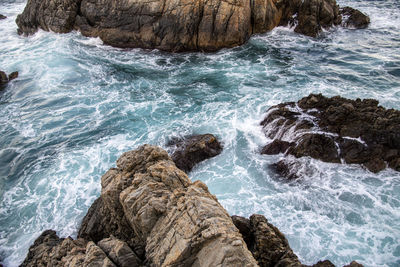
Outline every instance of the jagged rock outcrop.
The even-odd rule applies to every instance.
[[[371,99],[359,100],[353,100],[337,97],[328,98],[321,95],[312,94],[307,97],[303,98],[296,103],[292,102],[284,103],[271,107],[261,124],[267,137],[274,140],[261,150],[266,154],[286,153],[297,157],[309,156],[327,162],[357,164],[361,164],[373,172],[379,172],[388,166],[400,172],[400,111],[392,109],[386,109],[378,105],[378,101]],[[276,165],[282,174],[289,173],[287,163],[281,162]]]
[[[214,135],[210,134],[206,134],[202,135],[198,135],[190,136],[182,138],[173,138],[167,145],[171,150],[172,154],[171,157],[177,167],[185,172],[189,172],[194,166],[196,164],[206,159],[219,155],[222,151],[222,145]]]
[[[243,236],[249,249],[261,267],[276,266],[301,267],[302,265],[297,256],[293,252],[285,236],[262,215],[255,214],[248,219],[238,216],[232,216],[233,222]]]
[[[83,221],[79,234],[81,238],[75,240],[69,239],[59,239],[52,230],[44,232],[31,248],[24,266],[38,266],[42,263],[51,260],[52,266],[72,266],[139,266],[143,264],[154,266],[257,266],[257,264],[227,212],[209,192],[206,185],[199,181],[191,182],[185,173],[176,167],[166,151],[154,146],[144,145],[136,150],[124,153],[117,161],[117,168],[110,169],[102,178],[102,190],[100,199],[94,203]],[[145,258],[141,258],[130,244],[143,244],[145,251]],[[124,223],[117,222],[117,218],[125,220]],[[127,232],[119,227],[131,228]],[[108,215],[107,219],[97,218]],[[106,223],[112,224],[117,223],[115,227]],[[101,225],[99,230],[94,229]],[[114,234],[119,235],[118,239]]]
[[[102,0],[29,0],[23,12],[17,17],[18,33],[23,34],[33,34],[40,28],[44,30],[65,33],[75,29],[80,31],[84,36],[100,37],[105,44],[125,48],[132,48],[136,47],[172,51],[214,51],[222,48],[238,46],[246,42],[252,34],[263,33],[271,30],[279,25],[293,25],[298,24],[294,31],[311,36],[317,36],[321,30],[341,23],[341,16],[335,0],[201,0],[197,1],[183,0],[172,1],[162,0],[146,1],[142,0],[128,1]],[[351,27],[357,27],[357,23],[352,23]]]
[[[0,90],[4,89],[8,83],[12,80],[17,78],[18,76],[18,72],[13,72],[7,76],[6,72],[0,71]]]

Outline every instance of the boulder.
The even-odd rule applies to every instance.
[[[203,135],[195,135],[182,138],[174,138],[166,145],[171,149],[172,153],[171,157],[174,162],[178,168],[188,173],[196,164],[209,158],[214,157],[218,155],[222,152],[222,145],[214,135],[210,134],[205,134]]]
[[[0,89],[4,88],[7,84],[9,81],[8,77],[6,73],[2,71],[0,71]]]
[[[8,79],[9,81],[13,80],[17,78],[19,74],[16,70],[14,73],[13,71],[10,75],[9,73]]]
[[[7,17],[1,14],[0,15],[0,20],[6,19]]]
[[[369,17],[358,10],[350,7],[344,7],[340,9],[340,13],[342,17],[342,26],[347,28],[351,28],[360,29],[368,27],[370,23],[370,19]]]
[[[400,155],[400,110],[386,109],[378,105],[378,101],[371,99],[360,99],[352,100],[343,98],[338,96],[329,98],[319,95],[312,94],[307,97],[303,98],[296,103],[292,102],[284,103],[271,107],[261,124],[267,137],[275,140],[264,148],[270,154],[286,153],[298,157],[308,156],[327,162],[357,164],[361,164],[372,172],[379,172],[388,166],[399,171]],[[287,173],[285,164],[277,163],[278,172]]]
[[[53,31],[59,33],[65,33],[74,29],[89,37],[98,37],[106,44],[117,47],[126,48],[134,48],[157,49],[169,51],[215,51],[222,48],[227,48],[241,45],[247,41],[252,34],[264,33],[271,30],[279,25],[298,24],[294,31],[311,36],[315,36],[324,28],[339,25],[341,21],[338,7],[335,0],[235,0],[231,1],[217,0],[210,0],[190,1],[186,0],[166,1],[162,0],[146,1],[142,0],[130,1],[96,0],[29,0],[22,14],[17,16],[18,33],[28,35],[34,33],[40,28],[46,31]]]

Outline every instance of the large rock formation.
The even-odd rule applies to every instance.
[[[136,150],[125,153],[117,160],[117,168],[110,169],[102,178],[102,190],[100,198],[95,202],[84,219],[77,240],[58,238],[53,231],[45,231],[31,248],[23,266],[40,266],[43,262],[51,263],[51,266],[70,266],[139,266],[143,264],[154,266],[256,266],[257,264],[227,212],[209,192],[206,185],[199,181],[191,182],[185,173],[177,168],[166,152],[160,148],[148,145],[144,145]]]
[[[285,25],[296,20],[299,24],[294,31],[315,37],[324,28],[341,23],[341,17],[335,0],[203,0],[196,1],[188,0],[179,0],[175,1],[163,0],[146,1],[142,0],[127,1],[107,0],[29,0],[23,12],[17,17],[18,33],[23,34],[33,34],[40,28],[44,30],[65,33],[74,29],[79,30],[86,36],[100,37],[107,44],[118,47],[136,47],[174,51],[214,51],[221,48],[238,46],[246,42],[252,34],[263,33],[268,31],[279,25]],[[357,23],[351,25],[357,28]]]
[[[285,153],[298,157],[309,156],[327,162],[357,164],[361,164],[373,172],[379,172],[388,166],[400,172],[400,111],[392,109],[386,109],[378,105],[378,101],[371,99],[359,100],[353,100],[337,97],[328,98],[321,95],[312,94],[307,97],[303,98],[296,103],[292,102],[284,103],[271,107],[261,124],[267,137],[274,140],[262,149],[262,154],[272,154]],[[291,174],[285,168],[284,161],[277,164],[278,172]]]
[[[167,145],[170,149],[172,153],[171,157],[174,162],[178,168],[188,173],[194,166],[196,164],[206,159],[216,156],[222,152],[222,146],[218,140],[214,135],[210,134],[205,134],[203,135],[198,135],[190,136],[182,138],[173,138]]]
[[[214,196],[209,193],[206,185],[199,181],[191,182],[183,171],[178,169],[166,152],[160,148],[148,145],[144,145],[135,150],[123,154],[117,161],[117,168],[110,169],[102,178],[102,188],[101,195],[94,203],[83,220],[77,239],[67,238],[59,238],[53,230],[46,230],[35,241],[21,266],[26,267],[42,266],[71,267],[92,266],[121,267],[144,266],[259,266],[264,267],[277,266],[304,267],[291,249],[284,235],[261,215],[253,215],[248,219],[236,216],[230,217]],[[327,266],[319,263],[313,266]]]

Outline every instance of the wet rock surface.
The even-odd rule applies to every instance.
[[[222,152],[222,145],[214,135],[210,134],[206,134],[202,135],[198,135],[190,136],[182,138],[174,138],[166,145],[173,151],[171,157],[177,167],[185,172],[189,172],[196,164],[209,158],[214,157],[218,155]]]
[[[350,7],[345,7],[340,9],[340,13],[342,16],[342,26],[349,28],[353,28],[357,29],[366,28],[370,23],[370,19],[369,17],[358,10]]]
[[[209,192],[206,185],[199,181],[191,182],[185,173],[176,167],[167,152],[158,147],[144,145],[135,150],[124,153],[117,161],[117,168],[110,169],[102,178],[102,191],[99,200],[95,201],[82,223],[78,240],[57,238],[54,231],[45,231],[32,246],[23,266],[193,266],[257,266],[257,264],[227,212]],[[144,250],[143,257],[141,257],[135,244],[142,244]]]
[[[219,49],[241,45],[245,42],[254,34],[267,32],[279,25],[296,25],[295,32],[315,37],[325,28],[341,24],[342,18],[335,0],[236,0],[232,1],[218,0],[205,0],[195,1],[181,0],[173,1],[161,0],[149,1],[75,0],[29,0],[22,14],[17,17],[18,33],[27,35],[35,33],[39,29],[61,33],[79,30],[83,35],[91,37],[100,37],[104,43],[116,47],[157,49],[169,51],[215,51]],[[343,26],[360,27],[359,18],[359,13],[351,11],[351,16],[346,14],[347,21]],[[343,13],[348,14],[349,9],[344,8]]]
[[[400,172],[400,111],[392,109],[386,109],[378,105],[378,101],[371,99],[359,100],[353,100],[337,97],[328,98],[321,95],[312,95],[299,100],[297,103],[293,102],[284,103],[274,106],[269,109],[265,118],[261,123],[266,136],[274,140],[261,150],[270,154],[286,153],[297,157],[309,156],[327,162],[357,164],[361,164],[372,172],[379,172],[388,166]],[[284,165],[277,163],[283,174],[287,172]]]
[[[232,216],[232,221],[242,234],[247,246],[257,261],[260,267],[270,267],[274,266],[291,267],[336,267],[328,260],[320,261],[311,266],[301,264],[297,256],[292,250],[284,234],[280,232],[278,228],[268,222],[268,221],[264,216],[257,214],[253,214],[249,219],[239,216]],[[360,267],[364,266],[354,261],[343,267]]]
[[[7,76],[6,72],[0,71],[0,90],[4,89],[10,81],[16,79],[18,76],[18,72],[13,72]]]
[[[0,20],[6,19],[7,17],[7,16],[0,14]]]

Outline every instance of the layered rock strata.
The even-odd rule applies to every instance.
[[[355,164],[360,164],[373,172],[378,172],[388,167],[400,172],[400,111],[392,109],[386,109],[378,105],[378,101],[371,99],[360,99],[352,100],[343,98],[338,96],[329,98],[319,95],[312,94],[296,102],[284,103],[271,107],[261,124],[267,137],[273,140],[262,149],[262,154],[274,154],[283,153],[292,155],[297,158],[307,156],[327,162]],[[289,172],[281,161],[276,167],[284,174]]]
[[[146,1],[142,0],[128,1],[104,0],[29,0],[22,14],[17,17],[18,33],[23,34],[33,34],[39,29],[61,33],[66,33],[75,29],[80,31],[84,36],[100,37],[105,44],[125,48],[131,48],[138,47],[151,49],[155,48],[170,51],[214,51],[222,48],[238,46],[246,42],[252,34],[263,33],[271,30],[279,25],[296,24],[295,31],[304,34],[316,37],[322,29],[341,24],[342,17],[335,0],[201,0],[197,1],[187,0],[179,0],[175,1],[163,0]],[[351,27],[358,27],[358,23],[352,23]]]
[[[204,134],[202,135],[195,135],[182,138],[174,138],[168,142],[167,146],[171,151],[171,157],[177,167],[185,172],[189,172],[196,164],[206,159],[214,157],[218,155],[222,152],[222,145],[214,135],[210,134]]]

